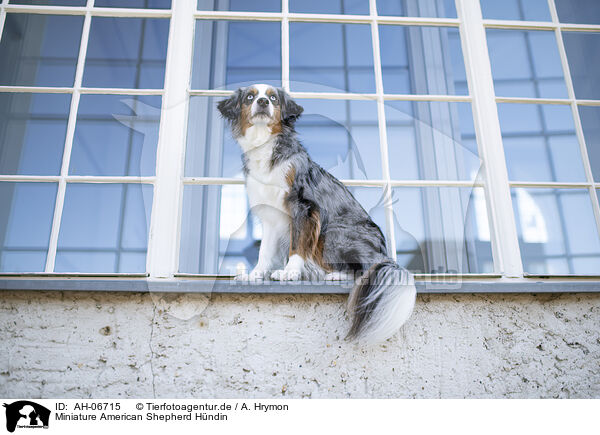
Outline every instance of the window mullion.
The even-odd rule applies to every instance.
[[[485,180],[485,187],[490,225],[495,271],[501,272],[508,277],[523,277],[523,271],[518,236],[511,198],[511,194],[499,120],[485,30],[479,0],[455,0],[460,21],[460,31],[469,88],[473,100],[472,105],[479,154],[484,163],[482,168]]]
[[[86,56],[91,25],[91,11],[94,4],[94,0],[88,0],[83,26],[80,46],[71,101],[68,123],[59,182],[58,186],[49,244],[48,254],[46,260],[45,272],[50,273],[54,270],[58,240],[61,223],[65,197],[67,180],[69,169],[76,122],[83,76],[85,60]]]
[[[192,55],[195,3],[191,0],[173,0],[165,76],[165,84],[162,105],[158,147],[157,152],[157,166],[147,259],[147,269],[151,278],[165,278],[172,277],[176,270],[180,227],[179,216],[181,207],[183,164],[186,135],[186,124]]]

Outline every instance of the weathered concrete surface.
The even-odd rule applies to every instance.
[[[245,398],[286,397],[477,398],[600,397],[600,294],[502,295],[419,295],[414,315],[396,338],[374,348],[360,348],[342,341],[347,325],[343,306],[344,296],[302,295],[282,296],[250,295],[214,295],[209,301],[197,296],[185,296],[169,304],[155,295],[135,293],[1,292],[0,303],[0,396],[36,398],[193,397]]]

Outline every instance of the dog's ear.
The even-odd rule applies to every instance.
[[[281,117],[282,123],[287,124],[285,125],[293,126],[296,121],[300,116],[304,110],[302,106],[298,105],[283,89],[278,89],[278,91],[281,107]]]
[[[240,115],[241,111],[241,97],[243,92],[243,88],[239,88],[232,96],[225,100],[220,101],[217,106],[219,111],[223,117],[230,121],[234,121],[238,119]]]

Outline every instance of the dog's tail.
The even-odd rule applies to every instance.
[[[390,337],[407,321],[413,310],[416,297],[416,290],[412,274],[395,263],[390,258],[371,267],[357,282],[350,295],[349,302],[349,309],[352,319],[352,326],[346,338],[373,343],[382,341]]]

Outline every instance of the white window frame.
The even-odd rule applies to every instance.
[[[370,25],[375,69],[375,93],[290,92],[294,98],[349,99],[365,99],[377,102],[381,160],[383,164],[382,180],[341,180],[347,186],[375,186],[383,188],[386,193],[387,241],[391,257],[396,257],[391,187],[483,187],[486,197],[494,266],[493,273],[471,274],[418,274],[417,280],[478,283],[470,291],[512,291],[519,286],[526,292],[534,277],[524,274],[511,197],[511,187],[586,188],[590,194],[597,226],[600,234],[600,207],[596,193],[600,183],[594,182],[578,110],[579,105],[600,106],[600,100],[582,100],[575,97],[562,35],[562,31],[600,32],[600,25],[575,25],[559,23],[554,0],[548,0],[552,22],[541,22],[483,19],[479,0],[455,0],[459,18],[379,17],[375,0],[369,0],[369,15],[302,14],[289,12],[289,0],[282,0],[282,12],[275,13],[196,11],[196,0],[172,0],[172,10],[112,8],[94,8],[94,0],[88,0],[85,7],[39,6],[15,5],[3,0],[0,6],[0,34],[1,36],[7,12],[84,16],[84,24],[73,87],[44,87],[0,86],[0,92],[65,93],[72,94],[63,159],[59,176],[0,175],[0,181],[59,183],[45,272],[29,274],[0,274],[0,288],[13,278],[74,276],[81,277],[93,275],[140,278],[147,282],[164,283],[180,289],[191,281],[188,291],[203,287],[197,281],[215,276],[178,274],[183,186],[188,185],[214,185],[243,184],[243,179],[183,176],[187,129],[188,105],[191,96],[228,96],[231,91],[190,88],[195,24],[197,20],[246,20],[281,22],[282,87],[289,91],[289,22],[361,23]],[[59,274],[53,272],[66,186],[68,182],[95,183],[141,183],[153,185],[154,191],[148,245],[146,274]],[[385,114],[385,101],[467,102],[471,104],[479,154],[483,162],[482,178],[474,181],[422,180],[394,180],[390,177]],[[162,100],[156,175],[148,177],[120,176],[68,176],[68,171],[79,102],[81,94],[160,95]],[[496,103],[514,103],[570,105],[586,174],[586,181],[574,183],[509,181]],[[91,21],[93,16],[170,18],[164,89],[85,88],[81,85]],[[384,93],[380,55],[379,24],[393,24],[401,26],[440,26],[459,28],[469,91],[469,95],[417,95]],[[569,97],[564,99],[496,97],[485,33],[488,28],[526,30],[554,30]],[[578,291],[596,291],[598,286],[590,286],[589,276],[549,277],[554,284],[545,289],[561,288],[558,283],[582,281]],[[278,284],[270,283],[250,291],[276,291]],[[234,291],[237,287],[233,284],[221,285],[223,291]],[[304,292],[307,288],[295,287],[294,292]],[[33,285],[23,281],[15,287]],[[121,285],[133,289],[137,284]]]

